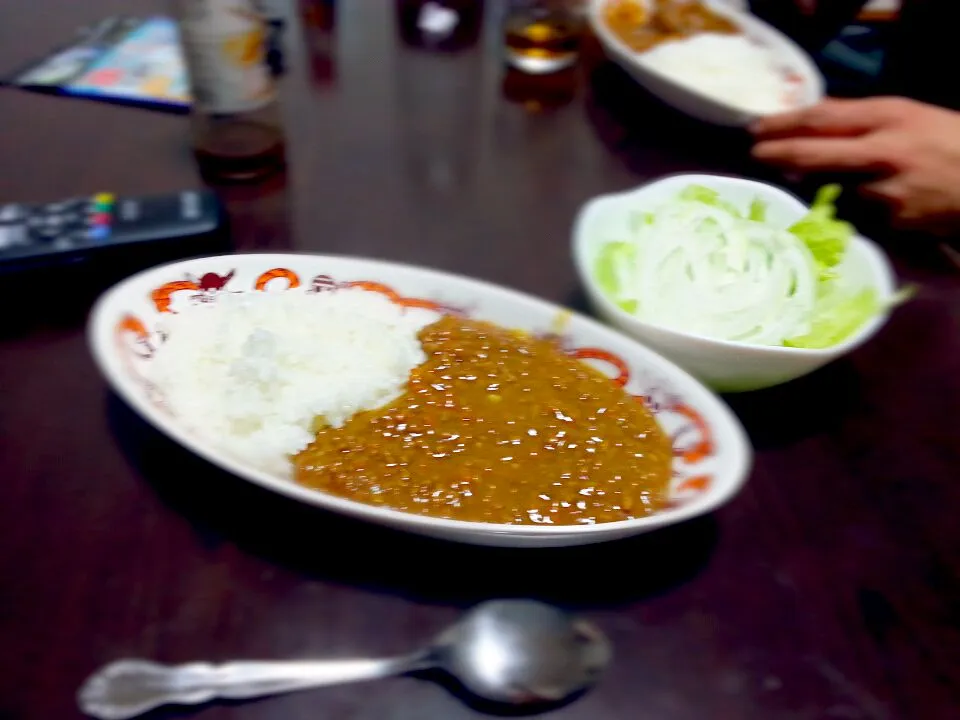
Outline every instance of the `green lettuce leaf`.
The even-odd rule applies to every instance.
[[[679,193],[678,198],[684,201],[698,202],[715,207],[719,208],[738,218],[742,217],[741,213],[733,203],[721,199],[719,192],[710,188],[699,185],[690,185],[685,188]]]
[[[835,290],[827,292],[815,305],[812,322],[809,332],[802,336],[787,339],[783,344],[789,347],[813,349],[823,349],[837,344],[847,339],[871,318],[883,310],[885,304],[880,302],[875,289],[871,287],[852,293],[843,293]]]
[[[624,242],[611,242],[604,245],[600,250],[595,261],[594,272],[597,283],[601,290],[621,308],[630,313],[634,313],[638,307],[635,299],[625,299],[621,297],[620,274],[617,267],[630,267],[635,263],[637,250],[634,245]]]
[[[755,198],[751,203],[748,218],[753,221],[762,223],[766,221],[767,204],[758,198]]]
[[[835,202],[841,191],[840,185],[833,184],[822,187],[818,192],[809,213],[791,226],[788,230],[801,240],[810,250],[818,266],[820,280],[828,280],[836,276],[832,269],[842,261],[847,246],[855,231],[852,224],[836,219]]]

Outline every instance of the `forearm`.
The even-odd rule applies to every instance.
[[[865,4],[867,0],[819,0],[813,3],[815,9],[811,14],[800,9],[802,4],[796,0],[750,0],[751,12],[770,23],[808,49],[819,49],[837,35],[842,28],[854,20]]]

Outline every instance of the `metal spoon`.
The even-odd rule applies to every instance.
[[[489,702],[516,705],[554,704],[588,689],[612,657],[609,641],[596,626],[543,603],[523,600],[500,600],[478,605],[421,651],[399,658],[274,662],[235,662],[219,665],[204,663],[168,666],[142,660],[121,660],[105,666],[86,681],[78,693],[78,705],[84,713],[105,720],[124,720],[165,704],[200,704],[216,698],[242,699],[405,674],[430,669],[445,670],[478,698]]]

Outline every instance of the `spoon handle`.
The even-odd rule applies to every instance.
[[[78,705],[84,713],[105,720],[125,720],[165,704],[200,704],[216,698],[237,699],[269,695],[323,686],[380,678],[402,673],[416,665],[412,658],[268,662],[245,661],[222,664],[196,663],[174,666],[168,666],[144,660],[120,660],[105,666],[86,681],[78,693]]]

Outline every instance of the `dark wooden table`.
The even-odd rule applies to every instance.
[[[0,719],[77,718],[73,692],[93,668],[123,655],[177,662],[195,659],[326,657],[398,653],[415,646],[479,599],[528,594],[587,612],[615,641],[617,660],[596,691],[554,714],[557,719],[744,720],[841,718],[938,720],[960,716],[960,449],[960,283],[957,272],[921,249],[893,244],[901,276],[923,282],[923,290],[868,347],[806,379],[776,390],[728,398],[748,428],[758,454],[750,482],[737,499],[711,517],[636,540],[574,550],[514,551],[470,548],[398,535],[309,510],[217,472],[158,436],[108,393],[86,350],[82,322],[88,298],[39,282],[28,297],[2,307],[0,349]],[[530,89],[515,76],[505,83],[498,58],[495,3],[488,3],[483,36],[474,47],[443,54],[405,45],[397,31],[394,4],[381,0],[340,0],[330,68],[308,58],[306,48],[322,41],[295,22],[287,35],[289,70],[283,85],[291,171],[283,182],[225,192],[239,249],[291,249],[382,257],[464,272],[579,307],[581,298],[567,252],[571,219],[586,198],[672,172],[698,170],[759,174],[746,158],[745,138],[693,124],[655,105],[609,65],[576,80],[575,97],[558,108],[524,97]],[[104,189],[139,195],[200,185],[187,147],[185,118],[10,90],[0,91],[0,200],[49,200]],[[398,719],[467,718],[477,714],[439,687],[410,678],[201,710],[206,719],[304,718]],[[33,1],[5,8],[0,19],[0,70],[13,67],[108,13],[155,11],[149,0]],[[555,101],[566,91],[560,82],[550,89]]]

